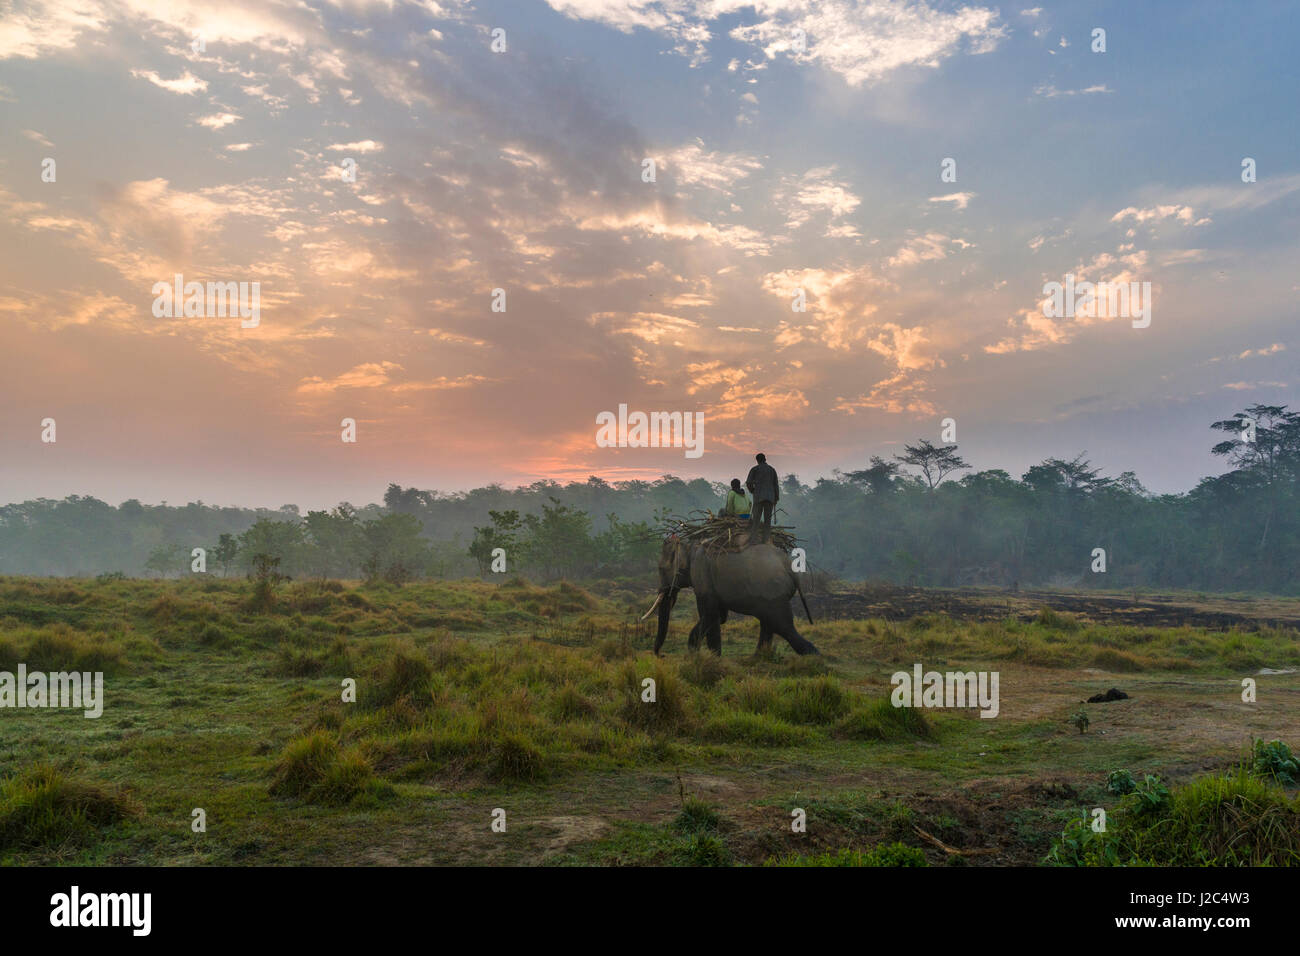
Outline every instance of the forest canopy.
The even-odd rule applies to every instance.
[[[1017,478],[1000,469],[973,471],[955,446],[920,441],[892,459],[872,458],[870,467],[802,483],[793,473],[784,475],[777,523],[795,526],[810,565],[844,579],[942,586],[978,584],[1172,588],[1300,594],[1300,415],[1284,406],[1253,405],[1210,426],[1221,438],[1211,449],[1230,469],[1182,494],[1150,495],[1130,470],[1111,476],[1085,455],[1046,459]],[[650,573],[659,549],[656,529],[668,516],[721,508],[727,483],[665,475],[657,480],[540,482],[510,490],[496,484],[454,494],[389,484],[380,504],[302,513],[292,504],[277,510],[124,502],[115,507],[90,496],[34,500],[0,507],[0,574],[176,576],[192,573],[194,548],[204,548],[207,574],[247,574],[261,555],[275,560],[278,572],[298,577],[381,578],[399,583],[414,576],[451,577],[491,573],[494,553],[503,549],[507,570],[543,579],[617,577]],[[1104,552],[1105,573],[1095,573],[1097,548]]]

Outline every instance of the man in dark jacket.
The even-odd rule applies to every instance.
[[[770,539],[770,531],[774,507],[779,499],[779,485],[778,476],[774,468],[767,464],[765,455],[760,453],[756,455],[757,464],[749,471],[745,485],[753,497],[750,537],[752,543],[755,539],[762,519],[761,541],[766,542]]]

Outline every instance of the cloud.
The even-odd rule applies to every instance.
[[[104,30],[108,17],[103,8],[95,2],[75,3],[37,1],[17,11],[8,5],[0,24],[0,59],[15,58],[33,59],[75,47],[83,32]]]
[[[1034,90],[1034,95],[1049,98],[1055,98],[1063,96],[1071,96],[1114,93],[1113,89],[1104,84],[1097,84],[1082,89],[1066,90],[1059,90],[1053,83],[1038,85]]]
[[[786,176],[773,193],[773,202],[786,216],[786,228],[792,230],[801,228],[809,223],[815,215],[825,214],[827,218],[826,235],[833,238],[853,238],[859,235],[857,229],[846,223],[835,223],[852,212],[860,205],[861,200],[845,182],[834,179],[835,166],[810,169],[801,176]]]
[[[402,370],[402,365],[387,361],[360,364],[332,379],[312,377],[302,379],[297,388],[298,392],[315,394],[330,393],[342,388],[373,388],[388,384],[391,378],[391,373]]]
[[[823,65],[853,87],[875,83],[894,71],[907,67],[936,68],[964,46],[971,54],[989,53],[1007,35],[995,9],[966,6],[951,12],[934,8],[924,2],[896,2],[885,0],[765,0],[751,6],[759,19],[730,29],[730,38],[757,47],[769,61],[782,54],[797,63]],[[571,18],[593,20],[627,33],[641,28],[668,36],[677,52],[691,56],[693,65],[705,61],[712,36],[710,25],[721,16],[737,14],[746,7],[711,0],[547,0],[553,8]]]
[[[240,115],[227,112],[224,112],[202,117],[196,121],[198,125],[214,130],[219,130],[240,120]]]
[[[382,151],[384,148],[384,144],[373,140],[364,140],[355,142],[348,143],[332,144],[326,148],[332,151],[339,151],[363,153]]]
[[[1043,314],[1051,297],[1044,295],[1034,307],[1021,309],[1006,321],[1013,333],[993,344],[984,346],[984,351],[991,354],[1010,354],[1023,351],[1033,351],[1070,342],[1089,326],[1109,322],[1129,320],[1122,316],[1105,314],[1105,309],[1097,310],[1104,314],[1066,318],[1054,318]],[[1086,281],[1095,283],[1124,284],[1143,281],[1140,273],[1147,268],[1149,256],[1145,251],[1119,256],[1109,253],[1100,253],[1087,263],[1081,263],[1066,271],[1074,275],[1076,284]],[[1143,305],[1150,308],[1149,301]]]
[[[703,142],[697,139],[694,143],[687,144],[663,155],[659,163],[672,174],[680,185],[702,186],[725,192],[730,191],[737,182],[763,166],[757,158],[738,153],[730,154],[705,150]]]
[[[1239,382],[1225,383],[1222,387],[1226,389],[1238,391],[1247,391],[1256,390],[1262,388],[1285,388],[1289,387],[1287,382],[1279,381],[1258,381],[1254,382],[1240,381]]]
[[[178,79],[169,80],[161,78],[157,72],[150,70],[131,69],[131,76],[138,78],[145,79],[154,85],[169,92],[184,95],[207,91],[208,83],[186,71]]]
[[[930,197],[928,202],[953,202],[958,210],[965,210],[971,199],[975,198],[978,194],[971,192],[958,192],[942,196]]]
[[[880,327],[880,333],[868,343],[870,348],[889,359],[897,368],[907,371],[914,371],[933,368],[945,364],[932,349],[925,329],[920,327],[903,328],[893,323],[886,323]]]
[[[1276,354],[1280,352],[1286,351],[1286,346],[1281,343],[1275,343],[1267,347],[1258,349],[1242,351],[1236,358],[1243,359]]]
[[[911,266],[924,262],[941,260],[947,258],[950,246],[956,246],[961,249],[970,248],[973,244],[963,239],[950,237],[940,233],[932,232],[909,239],[887,262],[888,266],[896,268]]]
[[[1204,217],[1197,219],[1191,206],[1170,204],[1140,209],[1133,206],[1127,207],[1114,214],[1109,221],[1116,223],[1122,222],[1126,219],[1131,218],[1138,223],[1156,222],[1171,218],[1182,224],[1196,226],[1207,224],[1212,220]]]
[[[761,281],[763,290],[783,300],[788,309],[797,290],[803,290],[809,311],[800,314],[803,318],[786,320],[775,336],[777,346],[786,347],[811,339],[819,341],[833,351],[849,351],[867,339],[875,329],[870,320],[879,307],[876,301],[893,289],[892,284],[876,276],[869,267],[864,266],[854,269],[793,269],[765,274]]]
[[[591,315],[589,322],[594,326],[601,326],[615,333],[628,335],[656,345],[665,339],[696,330],[700,327],[698,322],[669,314],[641,312],[632,313],[606,312],[598,312]]]
[[[394,385],[391,390],[396,393],[402,393],[426,391],[441,391],[467,388],[491,381],[488,377],[476,374],[468,374],[454,377],[442,376],[428,381],[408,382]]]
[[[39,145],[49,148],[54,148],[54,144],[49,139],[39,132],[34,130],[25,129],[21,131],[23,136]]]
[[[1007,34],[994,9],[965,6],[952,12],[938,10],[922,2],[909,3],[884,0],[822,0],[816,3],[797,2],[764,4],[762,8],[767,17],[757,23],[735,27],[730,37],[760,47],[770,60],[783,53],[795,62],[820,64],[840,76],[850,86],[871,85],[897,70],[909,67],[935,68],[965,45],[970,54],[991,52]],[[796,30],[803,32],[805,49],[799,51]]]
[[[853,399],[837,398],[832,406],[832,410],[852,415],[863,409],[878,410],[893,414],[908,413],[919,416],[932,416],[937,414],[937,408],[931,400],[925,397],[929,389],[927,384],[910,376],[908,372],[901,370],[877,383],[867,392]]]

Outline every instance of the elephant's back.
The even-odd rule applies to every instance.
[[[714,570],[713,579],[719,596],[736,611],[746,614],[745,607],[776,600],[787,603],[795,592],[795,583],[789,557],[784,551],[770,544],[758,544],[733,552],[722,553],[712,559]]]

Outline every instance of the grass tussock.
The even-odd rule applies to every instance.
[[[120,638],[96,631],[88,632],[75,629],[66,624],[57,623],[43,627],[20,628],[0,636],[0,669],[13,671],[19,662],[24,663],[29,671],[57,672],[62,671],[101,672],[109,676],[129,670],[126,646]]]
[[[911,740],[934,741],[937,737],[936,725],[921,707],[894,707],[889,698],[877,698],[858,706],[836,723],[833,731],[836,736],[848,739],[870,741],[895,742]]]
[[[66,845],[88,843],[104,828],[141,815],[140,806],[122,790],[98,785],[68,777],[48,764],[37,764],[0,783],[0,849],[57,848]]]
[[[291,741],[285,748],[275,769],[269,789],[271,796],[292,797],[311,803],[336,806],[361,802],[363,797],[377,803],[392,795],[392,787],[374,778],[373,769],[364,756],[355,750],[343,751],[335,736],[325,731],[317,731]]]

